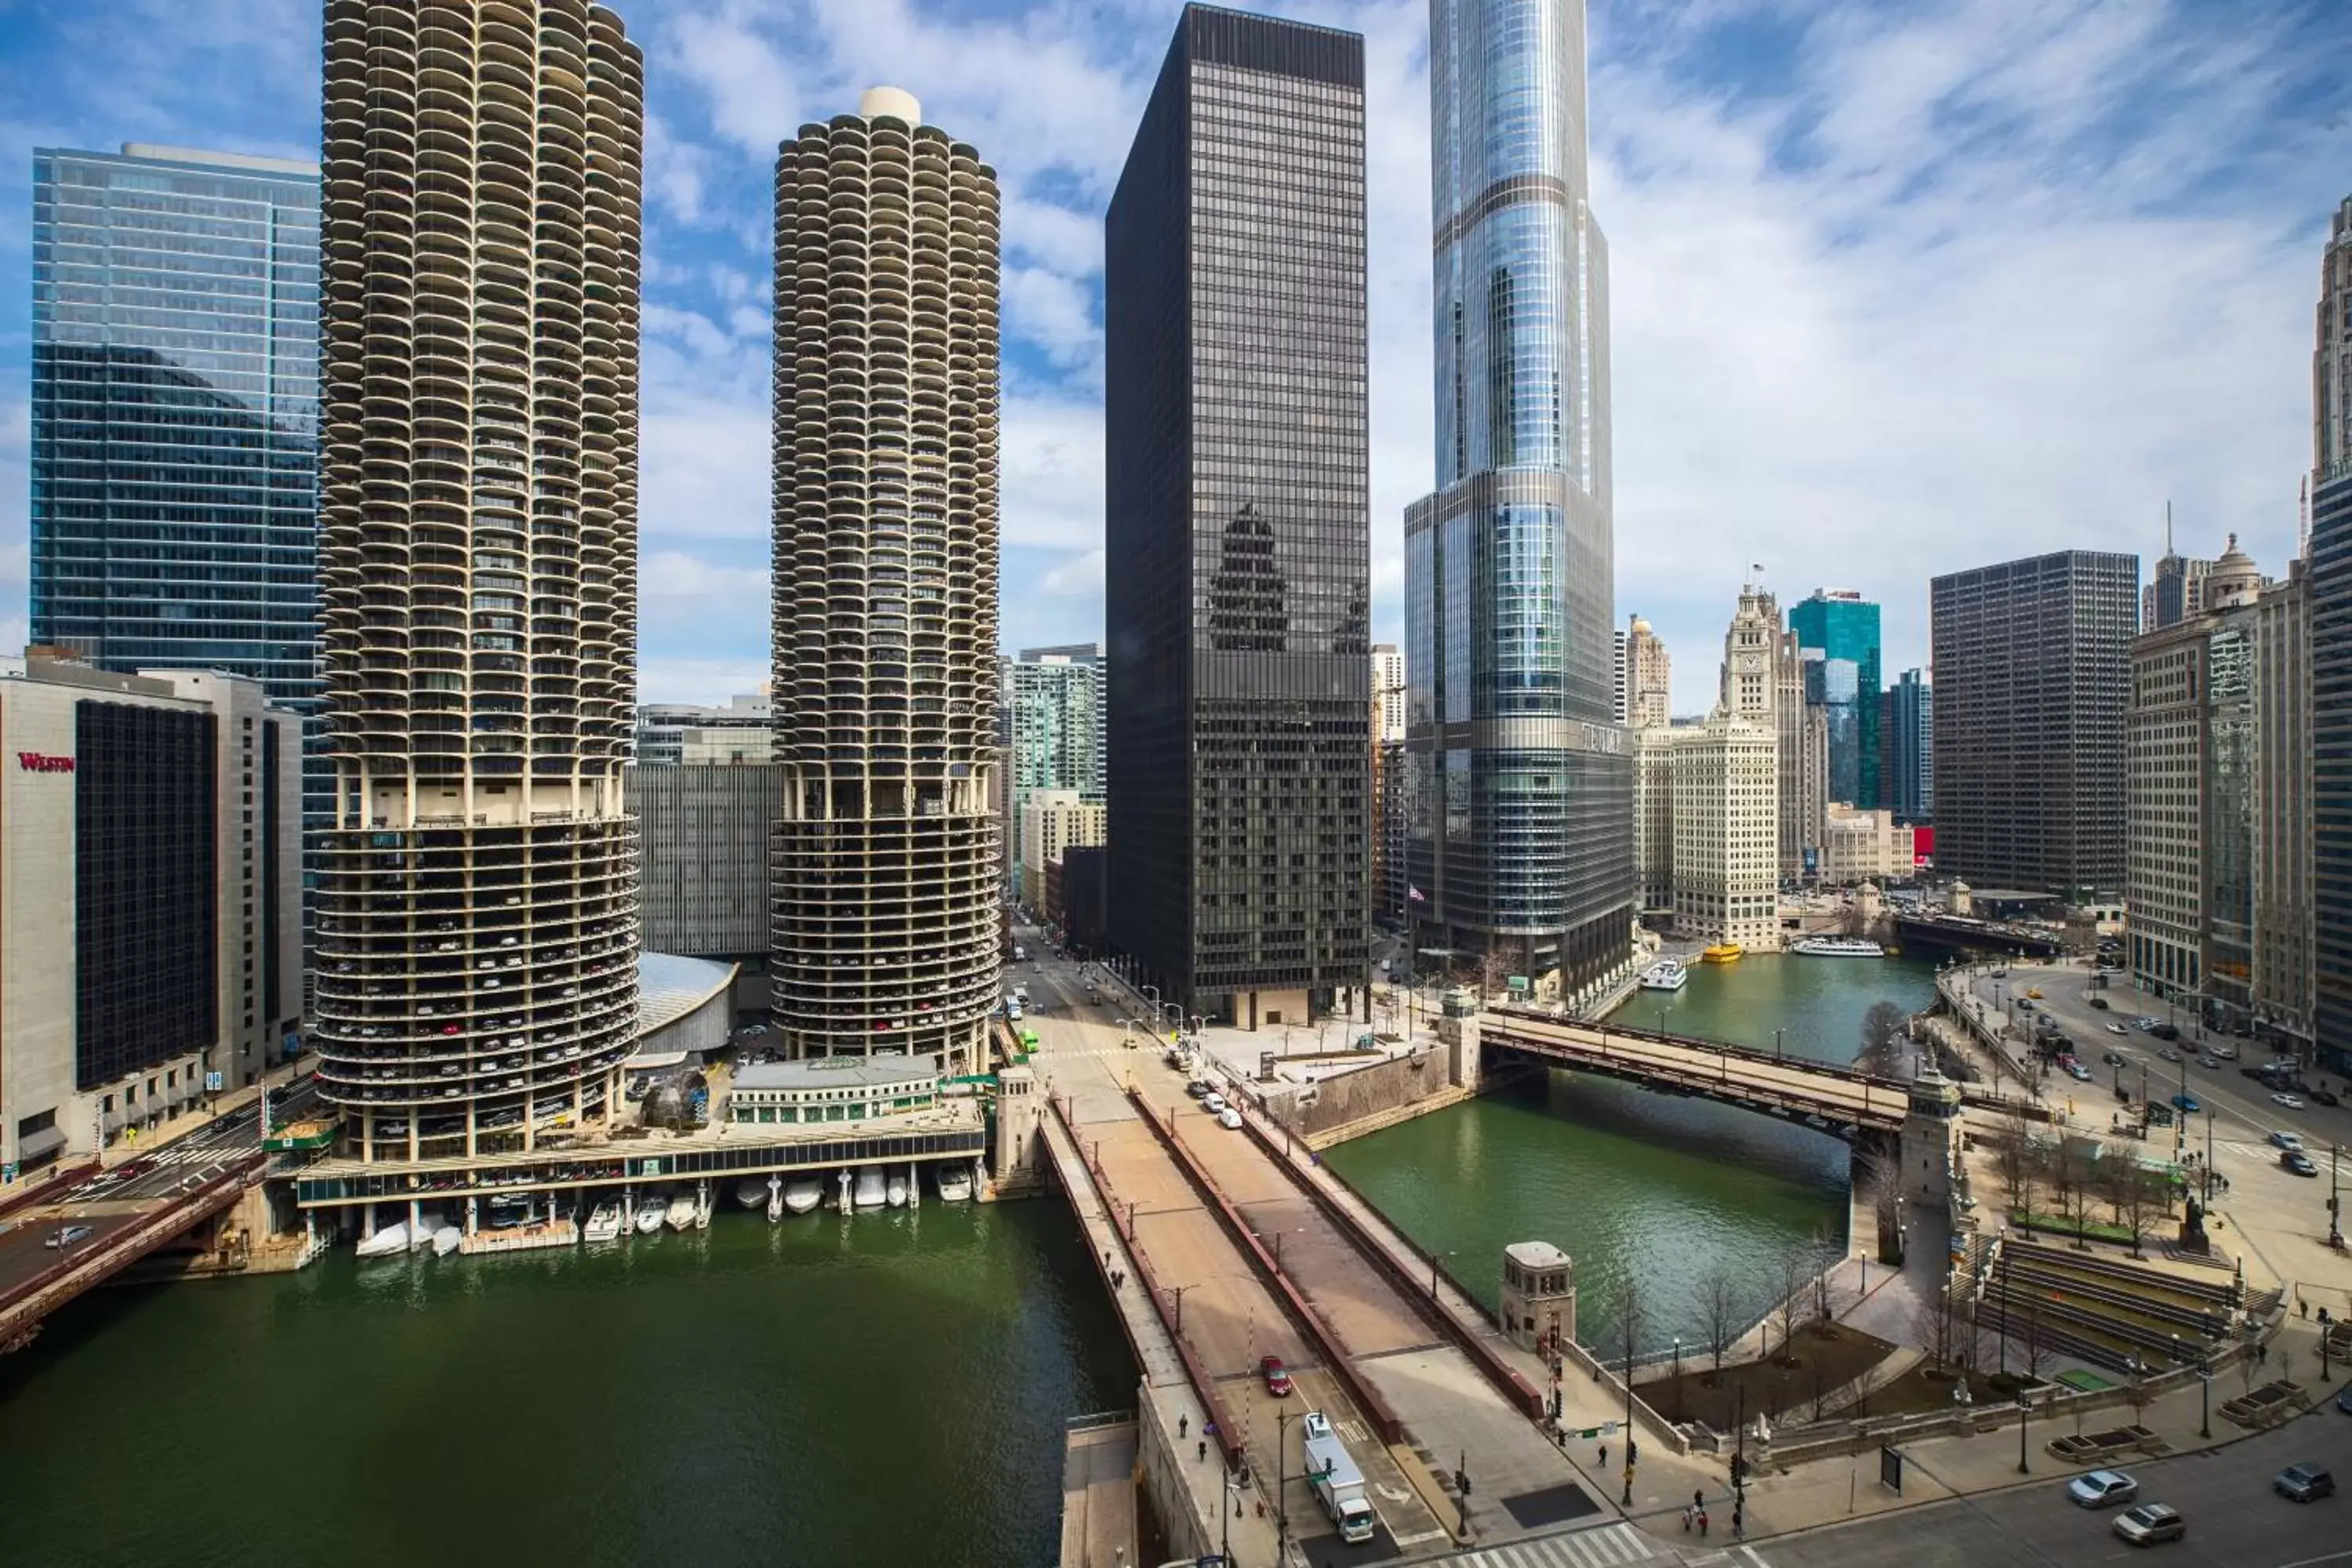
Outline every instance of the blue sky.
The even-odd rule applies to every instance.
[[[2212,555],[2231,531],[2273,573],[2294,550],[2296,483],[2309,460],[2311,328],[2320,237],[2352,184],[2352,29],[2341,0],[1591,0],[1594,205],[1612,244],[1618,616],[1647,615],[1675,651],[1677,710],[1709,700],[1722,628],[1749,562],[1788,599],[1823,584],[1860,589],[1885,603],[1888,671],[1926,662],[1926,584],[1932,574],[2066,545],[2157,552],[2168,499],[2185,551]],[[1005,188],[1004,636],[1008,647],[1098,637],[1101,618],[1100,215],[1177,9],[1166,0],[619,0],[649,59],[641,688],[647,698],[715,700],[765,676],[770,174],[777,141],[888,80],[996,163]],[[316,151],[319,8],[314,0],[0,0],[0,642],[23,637],[29,149],[152,142],[303,157]],[[1369,39],[1373,578],[1380,635],[1401,633],[1401,511],[1430,481],[1426,0],[1299,0],[1265,9],[1360,29]]]

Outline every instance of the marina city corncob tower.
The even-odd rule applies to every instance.
[[[775,837],[772,1016],[794,1057],[937,1052],[950,1073],[978,1066],[1001,973],[993,735],[996,686],[999,195],[994,174],[971,148],[925,124],[912,96],[882,87],[865,93],[857,113],[806,125],[780,149],[776,177],[773,427],[773,710],[785,798]]]
[[[526,1148],[552,1125],[603,1120],[636,1026],[636,852],[621,791],[634,694],[642,59],[614,12],[577,0],[490,0],[400,6],[329,0],[325,26],[321,325],[323,368],[320,562],[327,723],[337,783],[333,827],[323,836],[317,1015],[325,1094],[348,1110],[347,1133],[371,1159],[427,1158]]]

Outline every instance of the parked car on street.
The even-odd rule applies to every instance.
[[[1244,1125],[1243,1118],[1237,1110],[1229,1105],[1217,1112],[1217,1120],[1222,1128],[1230,1131],[1240,1131]]]
[[[2179,1541],[2185,1536],[2185,1521],[2176,1510],[2162,1503],[2141,1504],[2127,1510],[2113,1521],[2112,1530],[2116,1536],[2133,1544],[2147,1545],[2164,1541]]]
[[[2136,1500],[2138,1489],[2137,1481],[2126,1472],[2101,1468],[2076,1478],[2068,1483],[2069,1497],[2079,1506],[2096,1509]]]

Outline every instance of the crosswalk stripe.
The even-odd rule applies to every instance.
[[[1622,1568],[1664,1556],[1646,1535],[1630,1524],[1621,1522],[1603,1527],[1539,1537],[1486,1550],[1459,1561],[1463,1568]]]

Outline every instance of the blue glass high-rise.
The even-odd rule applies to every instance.
[[[1613,598],[1605,240],[1588,204],[1584,12],[1582,0],[1431,0],[1437,489],[1406,514],[1408,754],[1414,813],[1408,826],[1408,906],[1418,945],[1501,960],[1535,976],[1555,969],[1570,989],[1623,962],[1633,908],[1631,762],[1612,701]]]
[[[1872,810],[1890,805],[1883,792],[1880,606],[1850,591],[1823,589],[1790,607],[1789,623],[1809,658],[1807,702],[1825,707],[1828,740],[1827,799]],[[1816,691],[1811,665],[1819,654],[1821,689]]]
[[[130,145],[121,155],[37,148],[34,171],[30,630],[33,642],[68,647],[105,668],[208,668],[260,679],[272,700],[312,710],[318,695],[316,610],[319,174],[311,164]]]

